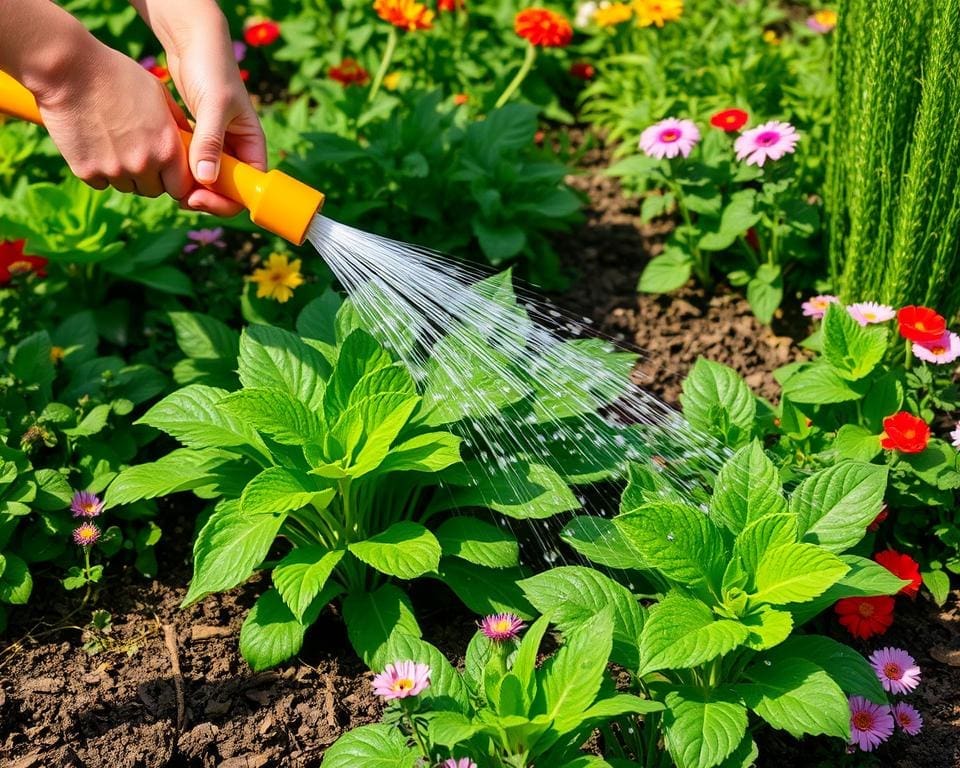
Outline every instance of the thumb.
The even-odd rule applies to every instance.
[[[220,156],[223,150],[225,130],[227,124],[226,115],[221,111],[201,108],[197,112],[197,120],[190,148],[189,157],[191,169],[195,178],[199,183],[207,185],[214,183],[218,178],[220,170]]]

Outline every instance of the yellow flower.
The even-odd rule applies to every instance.
[[[599,27],[609,27],[614,26],[629,20],[632,15],[632,9],[628,4],[621,2],[614,2],[612,3],[602,3],[598,9],[594,12],[592,19]]]
[[[637,15],[637,26],[646,27],[653,25],[662,28],[667,21],[677,21],[683,13],[683,0],[634,0],[634,9]]]
[[[250,280],[258,284],[257,298],[270,298],[284,304],[292,297],[294,289],[303,284],[304,279],[300,271],[301,263],[299,259],[289,262],[285,254],[273,253],[269,258],[265,266],[255,270]]]
[[[390,91],[395,91],[398,87],[402,78],[402,73],[398,71],[385,75],[382,82],[385,88]]]
[[[50,353],[50,358],[51,362],[55,365],[59,364],[64,358],[65,354],[65,350],[62,346],[51,346]]]
[[[767,43],[774,46],[781,44],[782,40],[775,30],[769,29],[763,32],[763,40]]]
[[[835,27],[838,20],[838,15],[836,11],[827,9],[815,12],[813,15],[815,20],[822,25],[826,26]]]

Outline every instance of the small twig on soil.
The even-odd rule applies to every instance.
[[[183,728],[185,719],[185,704],[183,678],[179,661],[176,631],[170,624],[163,624],[164,641],[171,663],[176,696],[177,714],[176,726],[170,752],[170,758],[177,752],[178,740]]]

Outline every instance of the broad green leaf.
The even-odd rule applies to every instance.
[[[640,555],[630,544],[628,540],[611,520],[597,516],[578,516],[571,519],[561,530],[561,538],[574,549],[594,563],[615,569],[631,569],[644,567]]]
[[[337,363],[327,385],[327,390],[323,400],[323,407],[328,423],[334,424],[339,416],[349,407],[351,394],[358,383],[366,375],[392,365],[391,357],[372,336],[365,331],[358,329],[350,334],[340,347]]]
[[[413,437],[394,446],[378,468],[378,473],[383,473],[397,471],[438,472],[460,462],[461,458],[460,452],[461,438],[449,432],[428,432]]]
[[[64,474],[56,469],[37,469],[34,473],[34,480],[37,486],[35,498],[31,505],[37,510],[48,512],[56,511],[67,508],[70,504],[73,494],[73,490]]]
[[[719,766],[719,768],[752,768],[756,765],[759,754],[758,748],[749,732],[748,732],[735,750]]]
[[[708,606],[701,601],[677,591],[670,591],[661,601],[650,608],[640,636],[640,659],[639,676],[663,669],[678,669],[695,667],[729,652],[746,641],[749,629],[739,622],[725,619],[717,620]]]
[[[796,404],[829,404],[847,402],[860,399],[865,395],[867,385],[857,381],[850,381],[841,377],[837,371],[824,362],[817,362],[804,368],[789,378],[783,388],[783,394]]]
[[[381,533],[367,540],[350,544],[348,548],[353,555],[363,562],[383,573],[403,579],[412,579],[437,570],[441,555],[441,547],[435,536],[422,525],[409,521],[401,521],[394,524]]]
[[[358,477],[378,469],[389,453],[391,446],[406,426],[412,414],[419,404],[419,397],[402,395],[371,396],[352,406],[362,409],[364,425],[364,437],[350,468],[351,476]]]
[[[524,464],[517,462],[500,471],[495,465],[487,465],[477,462],[469,462],[458,468],[458,478],[462,478],[465,484],[459,487],[451,487],[447,493],[439,494],[434,501],[434,510],[439,511],[450,509],[487,508],[517,519],[544,518],[580,508],[580,503],[560,476],[548,466],[541,464]]]
[[[560,566],[523,580],[519,584],[529,602],[542,614],[550,613],[552,621],[562,633],[567,634],[581,626],[607,606],[613,610],[613,661],[633,670],[638,665],[637,644],[643,624],[644,616],[637,600],[630,591],[608,577],[593,569],[577,566]]]
[[[736,372],[726,366],[699,358],[684,382],[681,399],[684,415],[691,426],[715,437],[736,448],[747,443],[752,433],[756,414],[755,399],[749,388]]]
[[[241,511],[239,500],[231,500],[220,503],[200,531],[194,544],[194,574],[182,606],[190,605],[208,594],[229,589],[246,580],[266,556],[277,535],[286,515],[281,514],[251,514]]]
[[[385,367],[377,368],[362,375],[350,391],[347,403],[350,405],[374,395],[393,393],[414,396],[418,395],[415,381],[406,367],[403,363],[394,363]]]
[[[599,700],[586,710],[583,717],[584,721],[597,720],[607,720],[627,714],[647,714],[662,711],[665,706],[660,702],[628,694],[616,694],[611,697]]]
[[[378,724],[361,726],[345,733],[325,751],[323,758],[323,768],[394,768],[415,768],[420,762],[419,752],[408,745],[406,736],[395,725]]]
[[[418,663],[427,664],[430,668],[430,686],[420,694],[418,700],[429,703],[430,708],[436,710],[440,709],[462,711],[468,711],[468,694],[462,678],[440,651],[436,647],[413,635],[401,632],[394,632],[372,661],[373,669],[381,670],[389,663],[409,660]]]
[[[790,511],[797,515],[802,540],[816,543],[833,552],[841,552],[853,546],[862,539],[868,526],[877,516],[881,510],[886,489],[887,467],[855,462],[844,462],[818,472],[801,482],[790,498]]]
[[[751,682],[735,686],[747,705],[772,726],[786,731],[796,738],[806,735],[826,735],[848,740],[850,735],[848,699],[841,689],[820,666],[805,659],[794,657],[780,657],[776,665],[759,662],[747,669],[745,676]]]
[[[240,500],[240,508],[244,515],[253,516],[274,513],[284,513],[310,505],[321,509],[326,507],[333,498],[337,491],[323,485],[323,481],[304,473],[279,467],[270,467],[254,477],[245,488]]]
[[[793,618],[790,612],[773,608],[768,605],[761,605],[760,607],[741,616],[740,620],[750,633],[744,645],[754,650],[762,650],[776,646],[783,642],[790,634],[794,626]]]
[[[484,727],[480,724],[475,722],[461,714],[453,712],[437,712],[429,719],[429,734],[430,742],[434,744],[451,747],[468,740]]]
[[[646,293],[668,293],[678,289],[687,283],[691,276],[693,261],[689,255],[678,249],[669,249],[662,254],[651,259],[642,272],[637,285],[637,290]]]
[[[736,535],[746,526],[767,515],[786,512],[786,502],[782,493],[779,474],[773,463],[766,455],[760,443],[754,440],[751,444],[741,449],[723,465],[718,474],[710,507],[712,518]]]
[[[508,531],[473,517],[455,516],[444,522],[435,532],[444,555],[458,557],[475,564],[492,568],[507,568],[519,566],[519,546],[514,536]]]
[[[328,288],[322,295],[306,304],[298,316],[296,322],[296,331],[301,337],[319,340],[332,345],[336,344],[336,333],[334,323],[337,311],[342,303],[341,295],[334,290]]]
[[[146,424],[169,434],[189,448],[234,448],[253,457],[270,459],[271,454],[252,425],[219,407],[219,402],[229,393],[224,390],[194,383],[172,393],[155,405],[136,423]]]
[[[511,670],[525,687],[528,698],[533,701],[537,695],[539,684],[536,673],[537,667],[537,661],[541,644],[550,624],[550,614],[544,614],[539,618],[527,629],[522,638],[513,661]],[[495,647],[492,653],[496,653]]]
[[[447,585],[470,610],[479,615],[513,612],[526,620],[537,613],[527,601],[518,585],[518,581],[529,575],[519,568],[499,569],[489,569],[455,557],[444,557],[441,561],[437,578]]]
[[[223,360],[235,364],[239,351],[239,335],[221,321],[207,315],[188,312],[169,312],[168,316],[173,326],[179,348],[188,358],[210,360]]]
[[[725,688],[715,688],[707,692],[698,689],[683,687],[668,693],[664,699],[667,707],[664,717],[665,740],[667,748],[678,768],[712,768],[720,764],[741,744],[747,728],[747,709],[741,704],[738,696]]]
[[[950,579],[946,572],[942,570],[931,570],[922,572],[922,578],[924,586],[928,589],[936,604],[940,606],[944,605],[949,595],[950,589]]]
[[[325,586],[328,579],[344,554],[343,550],[330,550],[322,544],[295,548],[274,567],[272,574],[273,583],[285,603],[297,619],[302,621],[305,613],[315,598]]]
[[[539,685],[538,700],[541,704],[540,711],[553,720],[553,728],[561,734],[571,731],[583,722],[584,713],[594,701],[599,691],[612,647],[613,623],[612,610],[608,607],[585,622],[576,630],[567,635],[565,644],[554,656],[547,660],[537,674]]]
[[[776,547],[795,543],[797,539],[797,520],[794,514],[771,514],[763,517],[747,525],[736,538],[734,545],[734,554],[739,556],[748,574],[754,575],[765,553]]]
[[[36,386],[39,390],[44,400],[49,399],[51,385],[55,375],[54,365],[51,356],[52,343],[47,331],[39,331],[24,338],[10,349],[8,362],[10,374],[20,382]]]
[[[839,429],[833,442],[833,448],[840,458],[863,462],[870,462],[882,451],[880,435],[873,433],[861,426],[853,424],[844,424]]]
[[[5,562],[0,579],[0,602],[15,605],[26,605],[32,592],[33,580],[26,562],[11,551],[4,554]]]
[[[279,444],[301,446],[308,442],[321,440],[324,434],[324,429],[319,413],[309,410],[303,403],[288,392],[278,389],[246,388],[228,395],[219,402],[218,407],[233,415],[237,419],[251,425],[257,430],[269,435]]]
[[[850,569],[840,558],[814,544],[794,543],[775,547],[764,553],[760,560],[756,574],[756,593],[750,597],[751,602],[779,605],[812,600],[822,594],[845,574]]]
[[[386,644],[393,632],[404,633],[419,637],[421,633],[408,596],[395,585],[386,584],[371,592],[355,592],[348,595],[342,600],[342,609],[350,641],[354,649],[367,665],[372,664],[377,655]]]
[[[154,462],[129,467],[121,471],[110,484],[105,495],[106,508],[137,502],[142,499],[165,496],[178,492],[196,489],[218,483],[227,462],[237,464],[238,457],[234,454],[214,448],[204,449],[177,449]],[[256,471],[253,465],[247,465],[251,476]]]
[[[875,326],[861,327],[857,321],[853,319],[845,308],[838,304],[833,304],[829,306],[822,325],[823,355],[837,373],[842,378],[854,381],[864,378],[881,362],[887,350],[889,333],[886,328]]]
[[[760,220],[761,214],[754,209],[756,197],[755,191],[748,189],[735,194],[729,203],[725,206],[719,219],[715,221],[708,220],[710,224],[706,229],[699,242],[699,248],[706,250],[718,251],[728,249],[736,240],[740,236]]]
[[[877,675],[866,658],[852,648],[831,638],[819,635],[798,635],[788,639],[776,648],[762,655],[761,659],[775,666],[783,659],[793,657],[805,659],[815,664],[827,672],[846,694],[863,696],[879,704],[887,704],[888,700]]]
[[[840,558],[850,569],[838,582],[816,599],[808,603],[791,606],[791,610],[798,625],[802,624],[839,600],[847,597],[893,595],[909,582],[898,578],[885,568],[872,560],[853,555],[840,555]]]
[[[783,277],[779,266],[766,264],[761,264],[754,277],[749,280],[746,293],[748,302],[755,315],[760,322],[766,325],[770,323],[783,298]]]
[[[639,552],[646,567],[657,570],[672,581],[685,586],[698,586],[719,587],[728,556],[721,533],[708,516],[695,507],[673,503],[654,503],[644,505],[634,512],[617,516],[613,521],[635,550]]]
[[[239,363],[239,378],[244,387],[253,388],[279,389],[288,393],[311,411],[318,409],[323,401],[326,380],[330,373],[330,366],[321,353],[290,332],[275,327],[262,325],[251,325],[244,329],[240,340]]]

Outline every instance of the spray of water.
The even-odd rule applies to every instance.
[[[451,409],[467,415],[456,426],[464,440],[466,459],[464,484],[451,490],[451,507],[485,504],[517,517],[511,505],[547,493],[560,500],[569,491],[552,487],[541,468],[545,466],[573,483],[589,483],[613,465],[623,474],[630,462],[646,463],[687,497],[692,493],[697,469],[717,470],[725,454],[722,446],[690,427],[679,414],[643,389],[634,368],[638,355],[621,350],[592,330],[589,319],[572,316],[508,280],[492,278],[481,268],[432,251],[360,231],[324,217],[316,217],[307,237],[349,293],[365,327],[401,358],[422,381],[429,382],[423,402],[438,424]],[[601,520],[618,512],[619,496],[611,489],[605,493],[585,493],[572,497],[568,509],[597,521],[595,535],[602,536]],[[544,520],[532,530],[546,561],[567,561],[558,548],[554,523]]]

